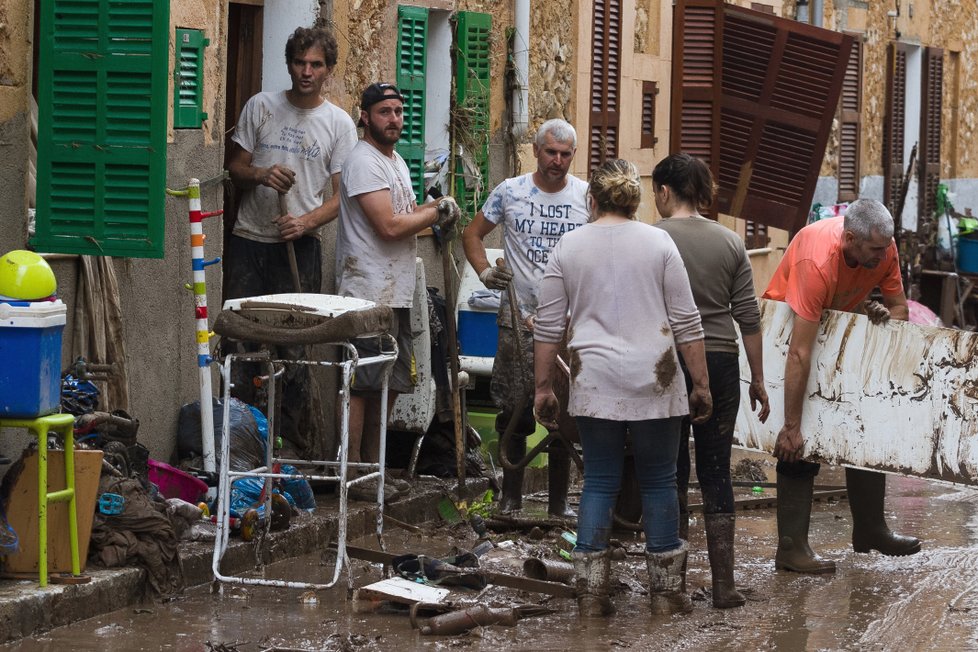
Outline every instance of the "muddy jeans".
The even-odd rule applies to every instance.
[[[696,471],[703,497],[704,514],[734,513],[734,502],[730,471],[731,450],[735,423],[739,408],[740,394],[739,360],[738,354],[725,352],[706,352],[706,359],[709,376],[710,390],[713,400],[713,412],[711,418],[704,424],[692,426],[688,416],[683,418],[682,429],[677,465],[677,483],[680,496],[688,490],[690,471],[689,435],[691,428],[695,443]],[[692,390],[692,381],[684,365],[687,392]]]
[[[584,483],[579,512],[576,551],[593,552],[607,548],[613,523],[613,512],[621,484],[625,455],[625,439],[628,432],[642,501],[643,525],[646,537],[646,549],[651,552],[665,552],[679,547],[678,526],[678,503],[676,495],[676,462],[679,446],[681,417],[627,422],[576,416],[584,457]]]
[[[225,299],[295,292],[285,243],[262,243],[231,235],[224,256]],[[304,413],[311,404],[320,405],[310,397],[309,368],[303,365],[289,365],[286,369],[281,388],[281,419],[278,430],[302,451],[308,449],[316,433],[308,433],[308,423],[316,423]],[[307,236],[294,241],[301,287],[304,292],[321,293],[322,269],[320,240]],[[232,370],[233,396],[254,406],[258,400],[252,377],[263,372],[257,363],[235,364]],[[278,347],[274,354],[282,359],[303,359],[306,354],[306,346]],[[251,343],[221,341],[224,354],[254,351],[260,347]]]

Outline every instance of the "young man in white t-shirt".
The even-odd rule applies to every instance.
[[[337,294],[369,300],[393,308],[394,317],[390,333],[396,337],[399,353],[390,376],[387,415],[398,394],[414,392],[411,371],[413,353],[410,320],[415,284],[416,233],[436,225],[443,230],[453,228],[460,211],[450,196],[418,206],[407,164],[395,149],[403,128],[403,99],[395,85],[375,82],[362,92],[360,122],[364,129],[363,139],[353,149],[344,166],[340,191],[340,216],[335,254]],[[378,462],[379,442],[382,377],[380,364],[357,369],[351,393],[348,449],[350,462]],[[375,338],[354,341],[361,359],[379,353]],[[360,483],[350,496],[371,500],[376,496],[376,486]]]
[[[337,61],[337,42],[331,33],[322,29],[297,28],[287,41],[285,54],[292,85],[288,91],[262,92],[250,98],[244,107],[234,133],[228,163],[230,177],[241,193],[237,218],[223,254],[224,299],[295,292],[286,241],[293,242],[302,291],[316,293],[321,292],[322,256],[318,228],[337,217],[339,202],[337,191],[342,164],[357,140],[356,127],[348,114],[322,97],[322,90]],[[321,412],[319,400],[309,395],[308,369],[294,364],[287,370],[283,388],[282,433],[301,453],[314,452],[317,434],[315,423],[323,423],[312,410]],[[249,403],[254,403],[252,376],[258,371],[251,365],[238,365],[235,376],[235,396]],[[278,351],[284,359],[302,357],[303,350],[291,348]],[[286,194],[290,214],[280,215],[279,194]]]
[[[524,403],[506,453],[512,463],[522,458],[526,451],[526,437],[534,432],[536,426],[532,412],[534,391],[532,326],[537,307],[539,286],[551,251],[562,235],[588,222],[587,183],[568,174],[577,146],[577,135],[573,126],[560,118],[544,122],[536,134],[533,149],[538,164],[535,172],[505,180],[492,191],[479,212],[463,232],[462,240],[466,257],[486,287],[503,290],[498,318],[499,342],[494,362],[490,390],[494,402],[501,410],[496,419],[496,429],[501,435],[506,429],[521,398]],[[550,497],[548,511],[552,516],[574,517],[566,502],[569,479],[570,455],[561,442],[555,442],[549,448],[548,468]],[[522,506],[523,470],[504,470],[501,509],[505,512],[517,510]],[[499,225],[504,225],[503,245],[506,267],[500,267],[487,260],[484,238]],[[506,289],[511,280],[514,285],[518,304],[522,358],[518,355],[517,336],[512,327],[511,307]]]

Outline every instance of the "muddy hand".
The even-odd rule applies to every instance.
[[[777,437],[774,449],[772,454],[778,459],[783,462],[795,462],[801,459],[804,453],[804,440],[798,427],[783,426]]]
[[[514,275],[505,266],[505,262],[503,258],[497,258],[495,266],[490,266],[483,270],[479,275],[480,280],[487,288],[503,290],[507,288]]]
[[[296,240],[311,232],[302,218],[296,218],[290,215],[284,215],[273,220],[277,227],[283,240]]]
[[[758,410],[758,419],[761,423],[765,423],[770,413],[770,407],[768,395],[763,381],[752,380],[749,389],[749,395],[752,411]]]
[[[865,312],[870,321],[876,325],[882,325],[888,322],[890,318],[890,311],[882,304],[876,301],[867,301],[864,305]]]
[[[694,424],[699,425],[708,421],[712,415],[713,407],[711,394],[708,388],[697,388],[695,385],[689,396],[690,421]]]
[[[275,164],[270,167],[266,168],[260,179],[261,185],[271,188],[280,193],[287,193],[295,183],[295,172],[284,166]]]
[[[535,395],[534,410],[534,417],[539,423],[550,430],[554,430],[558,429],[557,420],[559,413],[559,404],[554,392],[539,392]]]

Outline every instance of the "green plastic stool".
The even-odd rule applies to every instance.
[[[79,554],[75,489],[74,448],[74,416],[70,414],[52,414],[31,419],[0,419],[0,427],[13,428],[25,428],[38,437],[38,566],[40,587],[45,587],[48,583],[48,557],[47,516],[48,504],[54,502],[68,502],[69,536],[71,554],[72,576],[77,577],[81,576]],[[47,445],[49,431],[62,432],[64,444],[65,489],[52,492],[48,491],[47,473],[48,451]]]

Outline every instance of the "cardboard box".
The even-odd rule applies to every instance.
[[[6,557],[2,570],[13,573],[38,573],[38,497],[37,452],[25,457],[21,473],[15,480],[8,502],[7,520],[18,536],[20,551]],[[77,524],[81,570],[85,569],[97,496],[103,456],[102,451],[76,450],[74,454],[75,470]],[[68,526],[68,502],[48,503],[47,527],[48,531],[48,573],[71,572],[71,559]],[[48,492],[65,489],[63,451],[48,451]]]

